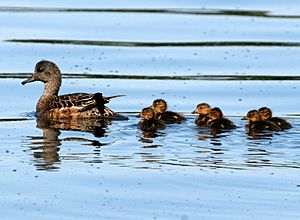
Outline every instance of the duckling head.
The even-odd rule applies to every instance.
[[[266,107],[263,107],[258,110],[262,120],[264,121],[268,120],[272,118],[272,113],[271,109]]]
[[[153,119],[155,117],[155,113],[153,109],[149,107],[145,108],[143,108],[141,114],[140,112],[139,117],[141,117],[147,120]]]
[[[157,99],[153,101],[152,107],[156,113],[162,113],[166,112],[167,108],[167,104],[165,100],[161,99]]]
[[[260,113],[256,110],[252,110],[248,112],[246,116],[241,119],[242,120],[248,120],[252,122],[254,122],[261,121],[261,117]]]
[[[23,81],[22,80],[22,85],[36,81],[40,81],[44,83],[45,87],[44,94],[57,94],[60,86],[61,84],[61,73],[59,69],[56,64],[50,61],[42,60],[36,64],[34,72],[31,77]]]
[[[212,108],[208,116],[212,121],[217,120],[223,118],[223,114],[220,108],[216,107],[214,108]]]
[[[210,105],[206,103],[201,103],[199,104],[198,104],[196,108],[192,113],[192,114],[196,114],[207,115],[210,113],[211,109]]]

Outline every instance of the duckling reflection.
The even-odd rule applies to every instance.
[[[155,112],[157,119],[161,120],[165,123],[171,124],[174,123],[180,123],[186,120],[186,118],[180,114],[175,112],[169,111],[167,111],[168,106],[166,101],[162,99],[158,99],[154,100],[152,105],[151,107]]]
[[[59,146],[61,146],[63,141],[69,141],[82,142],[86,145],[94,146],[97,148],[108,144],[103,144],[97,140],[90,140],[85,138],[79,137],[67,137],[60,140],[59,136],[62,130],[73,131],[77,131],[90,133],[97,137],[104,137],[106,134],[105,128],[111,123],[110,120],[80,120],[76,119],[62,120],[53,121],[55,120],[49,120],[42,118],[37,118],[37,128],[42,129],[43,131],[43,137],[37,137],[33,136],[29,137],[32,141],[27,145],[33,153],[34,159],[35,157],[34,164],[38,170],[55,170],[59,169],[59,165],[62,159],[59,154],[60,148]],[[91,154],[98,156],[99,154],[99,150],[94,150]],[[91,161],[95,161],[94,159]]]
[[[211,108],[209,104],[205,103],[199,103],[196,108],[192,113],[193,114],[198,114],[198,115],[195,120],[195,123],[200,127],[208,127],[208,122],[210,118],[209,119],[209,114],[211,110]]]
[[[284,119],[277,117],[272,117],[272,112],[270,108],[266,107],[263,107],[258,110],[261,116],[261,119],[264,121],[270,121],[274,123],[279,127],[282,129],[287,129],[292,128],[291,124],[287,121]]]

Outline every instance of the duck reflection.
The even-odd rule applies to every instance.
[[[248,135],[248,139],[251,140],[260,140],[258,139],[272,140],[272,139],[274,135],[274,133],[269,131],[257,131],[249,129],[246,129],[246,134]]]
[[[100,155],[100,147],[108,144],[104,144],[97,140],[90,139],[79,137],[73,137],[59,138],[61,131],[75,131],[89,133],[93,134],[94,137],[99,138],[106,136],[106,127],[111,124],[111,121],[107,119],[95,120],[72,119],[66,120],[49,120],[41,118],[36,118],[37,125],[35,126],[43,131],[43,136],[29,136],[30,142],[27,146],[28,146],[34,158],[34,164],[38,170],[45,170],[49,171],[58,170],[60,165],[62,156],[59,153],[62,142],[71,141],[84,143],[84,145],[88,145],[93,146],[96,148],[93,153],[93,157]],[[95,161],[94,157],[91,161]]]

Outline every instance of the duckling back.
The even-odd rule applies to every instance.
[[[220,118],[222,119],[218,119],[211,122],[209,126],[211,127],[209,128],[216,129],[232,129],[236,128],[235,124],[228,119],[226,118]]]
[[[166,112],[158,114],[157,117],[160,121],[161,120],[165,123],[180,123],[186,120],[186,118],[180,114],[175,112],[170,111],[166,111]]]
[[[253,122],[250,122],[247,126],[250,128],[248,129],[259,131],[267,130],[272,131],[281,131],[281,128],[274,123],[270,121],[257,121]]]
[[[282,129],[288,129],[292,128],[291,124],[287,121],[284,119],[277,117],[273,117],[269,120],[274,123],[279,127]]]

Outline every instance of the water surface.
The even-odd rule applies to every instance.
[[[232,1],[228,3],[217,1],[116,1],[102,2],[90,0],[82,2],[54,1],[49,2],[33,1],[1,1],[0,6],[0,67],[0,139],[0,169],[2,176],[0,183],[0,219],[183,219],[299,219],[300,190],[299,173],[300,164],[299,139],[299,81],[300,9],[296,1]],[[96,121],[48,124],[36,120],[34,115],[35,105],[43,89],[42,83],[34,83],[24,86],[19,83],[30,75],[36,62],[42,59],[53,60],[63,72],[63,83],[60,94],[76,92],[101,92],[106,96],[123,94],[127,96],[110,101],[109,107],[130,118],[126,121]],[[167,99],[170,110],[180,112],[188,118],[183,124],[173,124],[152,134],[139,131],[137,113],[157,98]],[[240,120],[249,110],[269,105],[275,115],[288,119],[294,128],[281,132],[248,133],[245,129],[245,122]],[[199,102],[207,102],[222,109],[225,115],[237,125],[237,129],[221,133],[213,133],[208,129],[200,129],[193,124],[195,116],[190,114]]]

